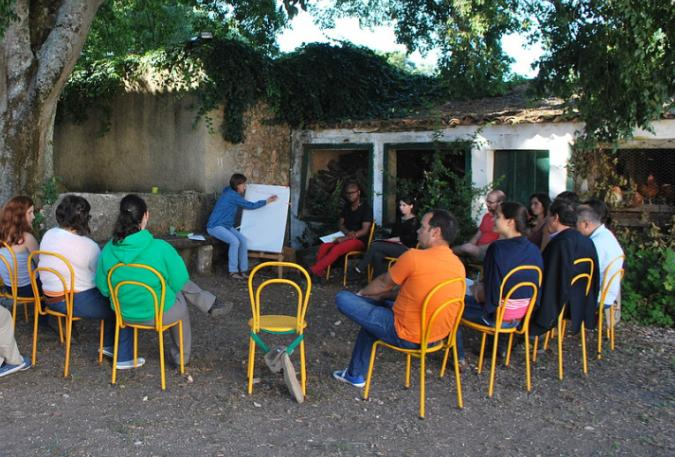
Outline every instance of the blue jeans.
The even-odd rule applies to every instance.
[[[81,318],[97,320],[104,320],[104,347],[113,347],[116,321],[116,317],[115,313],[111,308],[110,300],[102,295],[96,287],[85,291],[74,293],[73,315]],[[120,330],[119,338],[118,361],[122,362],[132,360],[133,358],[133,330],[129,327]],[[64,301],[52,304],[48,304],[48,308],[58,312],[66,313],[66,307]]]
[[[495,327],[496,323],[494,315],[487,315],[482,305],[471,295],[465,295],[465,305],[463,313],[461,317],[466,320],[491,327]],[[462,326],[459,326],[456,337],[456,342],[459,360],[465,358],[463,346]],[[501,328],[508,328],[517,327],[520,323],[520,321],[516,322],[502,322]]]
[[[356,340],[348,370],[350,376],[366,376],[372,348],[375,341],[379,339],[396,346],[409,349],[419,348],[419,345],[402,339],[397,335],[394,324],[394,317],[392,309],[393,301],[380,301],[356,295],[355,293],[343,290],[336,295],[336,303],[338,310],[362,327],[359,332]]]
[[[228,228],[223,226],[217,226],[215,227],[207,228],[207,233],[212,236],[228,244],[229,245],[228,254],[228,269],[230,273],[243,272],[248,272],[248,255],[247,240],[239,231],[232,227]]]

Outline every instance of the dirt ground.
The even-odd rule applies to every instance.
[[[235,305],[231,315],[213,318],[192,309],[193,357],[184,376],[167,367],[167,391],[160,390],[157,338],[147,331],[140,334],[140,354],[148,360],[141,369],[119,372],[118,385],[110,385],[110,361],[96,365],[97,327],[94,323],[81,324],[79,340],[72,345],[72,376],[62,378],[64,352],[53,333],[41,332],[37,365],[29,370],[0,379],[1,424],[0,429],[0,456],[301,456],[420,456],[424,455],[483,456],[576,456],[580,455],[675,456],[675,358],[673,354],[675,331],[622,324],[617,330],[618,348],[600,361],[591,360],[588,378],[580,371],[578,339],[566,339],[566,377],[562,383],[558,379],[554,353],[542,354],[533,371],[533,391],[528,394],[524,387],[524,354],[521,346],[515,350],[511,368],[499,367],[494,398],[487,399],[488,371],[479,376],[470,368],[461,375],[465,408],[457,410],[453,375],[439,380],[440,357],[432,356],[428,368],[426,421],[418,418],[417,364],[413,363],[413,389],[403,389],[404,360],[400,354],[381,352],[377,359],[370,401],[360,401],[360,390],[333,380],[330,373],[347,365],[357,327],[340,315],[333,304],[338,282],[313,288],[307,319],[308,395],[305,404],[295,404],[290,398],[281,375],[271,373],[258,356],[253,396],[246,395],[247,321],[251,314],[245,284],[219,276],[195,278],[196,282]],[[20,351],[30,356],[32,326],[21,321],[16,329]],[[268,295],[276,308],[289,301],[290,292],[284,289]],[[473,337],[466,346],[470,365],[476,363],[470,349],[477,344]],[[594,332],[588,340],[595,343]]]

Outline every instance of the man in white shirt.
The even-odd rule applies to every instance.
[[[589,237],[594,244],[598,255],[599,264],[598,269],[600,276],[600,284],[602,288],[623,265],[623,258],[612,263],[615,258],[625,255],[614,234],[602,224],[603,212],[606,213],[606,204],[594,200],[592,205],[587,202],[581,205],[577,209],[577,230],[585,236]],[[604,304],[605,309],[609,308],[617,299],[620,289],[620,278],[616,278],[609,286],[609,289],[605,297]],[[611,264],[610,271],[605,271],[610,264]],[[598,298],[602,297],[602,290]]]

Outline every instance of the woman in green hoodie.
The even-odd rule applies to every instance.
[[[157,239],[146,229],[149,215],[145,201],[137,195],[131,194],[121,199],[120,212],[113,231],[113,238],[104,247],[99,258],[96,276],[96,285],[104,296],[109,297],[111,293],[107,281],[108,273],[117,263],[128,264],[134,263],[147,265],[157,270],[163,277],[166,285],[163,321],[164,325],[183,320],[184,363],[189,363],[191,348],[191,329],[187,303],[197,306],[202,312],[212,314],[215,308],[224,309],[216,301],[216,297],[189,280],[188,271],[182,259],[175,249],[166,241]],[[122,315],[125,322],[153,325],[155,316],[154,311],[154,302],[150,293],[138,288],[124,287],[118,292]],[[155,275],[145,270],[119,268],[112,276],[112,287],[124,280],[134,280],[142,282],[153,288],[159,298],[161,294],[161,285]],[[170,353],[175,366],[179,365],[178,326],[170,328],[171,338]]]

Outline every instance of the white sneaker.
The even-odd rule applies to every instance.
[[[136,366],[134,366],[134,360],[132,359],[127,361],[121,362],[117,362],[116,368],[119,370],[124,370],[129,369],[138,368],[144,365],[146,360],[142,357],[138,357],[136,361]]]

